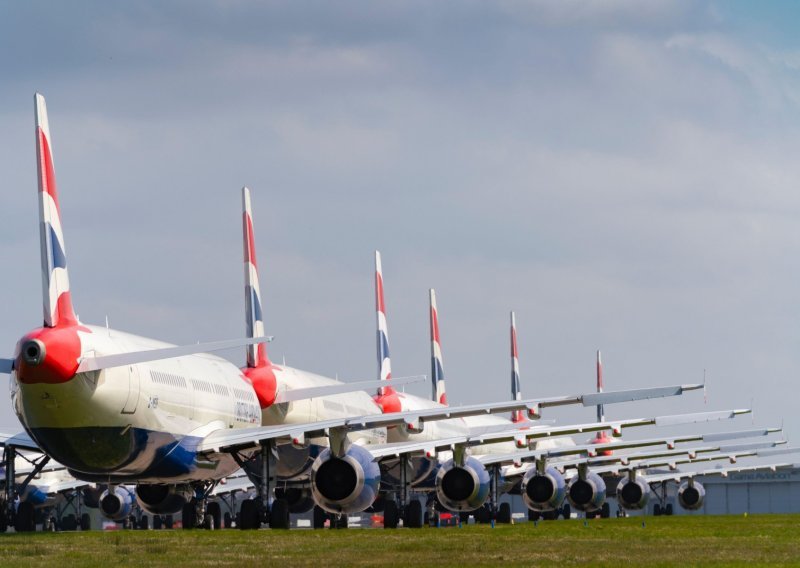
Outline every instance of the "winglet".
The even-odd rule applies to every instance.
[[[244,257],[246,328],[247,338],[264,337],[264,327],[256,255],[252,213],[249,187],[242,187],[243,213],[243,239]],[[253,368],[265,365],[269,362],[264,343],[251,344],[246,347],[247,359],[247,366]]]
[[[513,400],[521,400],[521,392],[519,368],[518,353],[515,313],[511,310],[510,315],[510,336],[511,358],[511,392]],[[518,410],[512,412],[512,422],[518,423],[524,421],[522,411]]]
[[[53,327],[78,323],[72,305],[58,198],[54,170],[51,139],[45,99],[41,94],[35,93],[35,100],[37,167],[40,213],[40,251],[42,267],[43,301],[44,326]]]
[[[439,332],[438,319],[438,311],[436,303],[436,298],[434,289],[430,289],[429,293],[430,301],[430,325],[431,347],[432,381],[432,390],[433,400],[442,404],[446,405],[447,401],[443,369],[443,363]]]
[[[391,363],[388,340],[388,331],[384,298],[381,258],[380,252],[375,250],[375,283],[376,305],[377,331],[377,350],[379,374],[379,379],[385,381],[391,380]],[[393,392],[392,386],[378,388],[378,395],[381,396]]]

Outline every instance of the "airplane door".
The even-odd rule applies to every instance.
[[[138,369],[130,365],[128,374],[129,376],[129,389],[127,399],[122,411],[123,414],[131,414],[135,413],[138,403],[140,387],[140,379]]]

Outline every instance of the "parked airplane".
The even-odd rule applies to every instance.
[[[348,385],[271,363],[261,347],[250,348],[246,370],[208,352],[237,346],[262,345],[270,339],[264,336],[252,235],[245,212],[248,320],[252,325],[248,338],[178,347],[156,340],[79,322],[73,307],[52,156],[51,138],[44,97],[35,94],[44,325],[22,336],[12,358],[0,359],[0,372],[11,374],[12,405],[26,432],[1,438],[6,472],[3,522],[14,523],[19,513],[15,503],[27,486],[16,482],[14,467],[17,450],[41,451],[64,466],[79,480],[109,484],[99,501],[104,514],[114,515],[130,506],[134,497],[120,486],[135,485],[135,497],[142,508],[155,515],[182,510],[187,519],[209,527],[215,519],[205,508],[207,496],[219,481],[245,465],[259,495],[240,510],[241,526],[254,528],[267,521],[273,527],[288,527],[288,502],[274,496],[275,483],[281,473],[306,470],[310,460],[310,486],[316,503],[330,512],[343,513],[362,510],[374,501],[380,484],[379,450],[386,456],[406,452],[386,445],[387,426],[394,432],[413,434],[438,421],[517,410],[537,413],[540,407],[576,403],[590,405],[675,395],[700,385],[673,386],[593,395],[578,395],[456,407],[417,408],[410,412],[381,413],[363,389],[375,388],[373,383]],[[584,431],[611,430],[663,421],[663,417],[525,430],[523,434],[495,433],[482,438],[498,441]],[[462,435],[451,437],[448,447],[457,446],[451,470],[462,471],[470,459],[459,448],[474,438]],[[298,461],[292,462],[284,445],[301,449]],[[440,440],[423,440],[434,451],[445,451]],[[48,463],[46,458],[34,468],[40,470]],[[694,421],[698,417],[673,419]]]

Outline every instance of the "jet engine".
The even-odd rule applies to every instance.
[[[616,491],[618,504],[625,509],[632,510],[640,510],[646,507],[651,493],[649,484],[641,479],[624,478],[618,485]]]
[[[129,490],[121,486],[117,486],[106,490],[102,493],[99,503],[102,514],[109,519],[116,521],[121,521],[130,515],[133,505],[133,495]]]
[[[678,499],[681,507],[687,510],[696,510],[702,507],[704,501],[705,493],[704,487],[699,482],[693,481],[687,481],[682,483],[678,490]]]
[[[562,475],[554,467],[547,467],[543,473],[539,473],[535,468],[530,469],[523,478],[521,484],[521,493],[526,506],[533,511],[542,512],[557,510],[561,505],[566,495],[566,484]]]
[[[188,486],[183,486],[156,484],[140,485],[136,487],[136,495],[137,501],[142,508],[149,513],[157,515],[173,514],[181,511],[184,504],[190,501],[193,495],[192,489]]]
[[[314,498],[311,489],[307,487],[290,486],[283,487],[276,487],[275,492],[275,497],[279,499],[284,499],[288,502],[289,508],[289,512],[295,514],[301,514],[312,510],[315,504]]]
[[[569,485],[567,494],[569,501],[575,509],[582,511],[594,511],[600,509],[605,501],[606,493],[606,485],[602,478],[598,475],[591,472],[587,472],[585,477],[575,476]]]
[[[335,514],[360,512],[369,507],[377,497],[381,479],[379,466],[368,451],[357,445],[351,445],[343,457],[337,459],[329,449],[324,449],[314,462],[311,469],[311,490],[315,501],[322,509]]]
[[[485,502],[488,496],[490,485],[490,477],[485,467],[476,459],[468,456],[463,466],[459,466],[452,459],[441,465],[436,477],[436,492],[439,502],[447,509],[453,511],[471,511],[480,508]]]

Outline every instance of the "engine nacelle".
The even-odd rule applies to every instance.
[[[563,476],[554,467],[547,467],[542,475],[534,468],[529,470],[522,479],[520,489],[526,506],[533,511],[542,512],[549,512],[559,508],[566,496],[566,484]]]
[[[112,492],[107,489],[102,494],[100,498],[99,505],[100,510],[106,518],[116,521],[120,521],[128,517],[132,511],[133,503],[133,495],[129,490],[121,486],[115,486]]]
[[[705,488],[698,482],[689,483],[688,481],[681,484],[677,494],[679,503],[681,507],[687,510],[696,510],[702,507],[705,495]]]
[[[370,506],[377,497],[380,484],[380,468],[368,451],[357,445],[351,445],[342,459],[335,456],[326,448],[317,458],[311,468],[311,491],[317,504],[323,509],[334,514],[361,512]]]
[[[650,485],[641,479],[635,479],[625,478],[618,484],[616,492],[618,504],[625,509],[632,510],[640,510],[645,508],[649,500],[651,494]]]
[[[488,496],[490,485],[490,477],[485,467],[476,459],[468,456],[464,466],[458,466],[452,459],[441,465],[436,477],[436,492],[439,502],[447,509],[451,511],[470,511],[480,508],[485,502]]]
[[[599,510],[605,501],[606,493],[606,485],[602,478],[598,475],[589,471],[585,478],[581,480],[580,476],[575,476],[569,485],[567,493],[569,501],[574,508],[581,511],[592,511]]]
[[[286,486],[288,487],[275,487],[275,497],[279,499],[284,499],[288,502],[289,508],[289,512],[295,514],[300,514],[308,512],[312,510],[315,504],[314,498],[310,487]]]
[[[136,496],[138,504],[149,513],[158,515],[173,514],[182,510],[184,504],[190,501],[194,493],[189,486],[183,486],[156,484],[140,485],[136,487]]]

